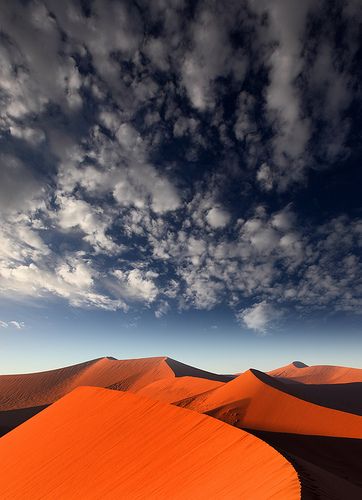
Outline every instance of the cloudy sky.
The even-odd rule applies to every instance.
[[[299,353],[315,362],[356,363],[356,347],[361,348],[361,275],[359,258],[362,237],[361,190],[362,63],[361,41],[362,5],[360,1],[241,0],[226,2],[177,0],[129,1],[109,0],[57,1],[1,0],[0,7],[0,355],[3,371],[20,371],[106,354],[120,357],[166,354],[203,365],[202,354],[219,362],[217,368],[228,370],[228,358],[241,365],[268,359],[270,367],[288,357]],[[329,356],[317,358],[316,350]]]

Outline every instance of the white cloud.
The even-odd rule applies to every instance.
[[[24,322],[20,322],[12,320],[13,321],[9,321],[9,325],[11,325],[18,329],[22,329],[25,328],[25,324]]]
[[[60,208],[56,214],[56,219],[61,229],[68,230],[78,228],[85,233],[84,240],[90,244],[97,251],[106,251],[112,253],[117,249],[117,245],[112,240],[106,233],[111,219],[104,214],[102,208],[94,208],[88,203],[83,200],[65,196],[59,195],[57,201]]]
[[[6,321],[0,321],[0,328],[4,328],[13,327],[17,329],[21,329],[25,328],[25,324],[26,323],[13,320],[5,322]]]
[[[281,312],[277,310],[270,304],[265,301],[256,304],[251,307],[244,310],[237,314],[237,318],[241,321],[250,329],[254,330],[260,334],[265,334],[268,328],[273,321],[280,317]]]
[[[260,167],[257,172],[257,176],[256,177],[261,186],[264,190],[269,191],[273,188],[273,182],[274,184],[272,171],[271,169],[267,164],[263,163]]]
[[[170,306],[168,302],[164,300],[161,300],[155,311],[155,316],[158,320],[159,319],[165,315],[166,315],[169,310],[170,310]]]
[[[353,58],[359,46],[357,22],[352,21],[353,3],[341,6],[341,15],[348,16],[350,28],[341,43],[342,50],[335,51],[332,25],[318,34],[318,40],[306,39],[308,12],[323,14],[315,2],[267,1],[230,4],[226,10],[216,3],[200,2],[186,23],[184,1],[133,3],[93,0],[86,9],[77,2],[25,2],[14,0],[3,7],[3,38],[0,50],[1,80],[0,140],[5,152],[0,157],[0,295],[31,298],[60,297],[74,306],[126,310],[128,301],[154,305],[156,317],[165,313],[173,300],[181,308],[209,309],[225,302],[235,309],[245,300],[256,302],[255,311],[244,312],[249,321],[260,321],[271,316],[271,305],[286,300],[295,307],[359,311],[359,289],[354,278],[360,271],[356,248],[361,234],[358,223],[345,216],[321,225],[302,225],[289,205],[270,214],[268,206],[254,208],[263,192],[254,193],[255,183],[267,193],[263,201],[269,203],[272,189],[285,190],[293,182],[303,182],[308,168],[315,166],[312,148],[316,146],[318,156],[328,163],[344,151],[349,124],[347,113],[356,83],[351,74]],[[250,73],[269,72],[254,85],[241,85],[251,55]],[[199,169],[204,152],[210,152],[211,164]],[[242,31],[243,48],[235,49],[238,30]],[[167,72],[167,83],[161,86],[158,71]],[[82,109],[83,95],[87,95],[87,109]],[[241,204],[233,203],[238,189]],[[92,71],[84,74],[91,63]]]
[[[296,219],[296,215],[291,211],[289,207],[285,207],[287,208],[273,215],[271,222],[272,226],[282,231],[286,231],[291,229],[295,225]]]
[[[216,229],[222,228],[226,226],[230,221],[230,214],[226,211],[221,208],[217,207],[212,207],[208,212],[206,216],[207,221],[210,225],[212,227]]]
[[[234,62],[232,58],[232,47],[229,39],[228,26],[229,16],[223,16],[223,12],[215,12],[204,7],[196,11],[195,20],[191,25],[190,29],[191,33],[191,50],[185,54],[184,61],[181,70],[182,81],[186,89],[187,93],[192,105],[200,111],[204,111],[215,106],[214,82],[218,76],[225,76],[234,70],[239,77],[243,77],[243,70],[245,66],[241,60],[240,53],[238,59],[235,58],[235,67],[233,67]]]
[[[132,300],[140,300],[150,304],[155,300],[159,293],[157,286],[155,283],[154,279],[158,277],[158,273],[151,271],[143,271],[139,269],[133,269],[129,271],[115,270],[113,273],[119,282],[120,288],[119,292],[122,297],[131,299]]]

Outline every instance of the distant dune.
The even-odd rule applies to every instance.
[[[180,406],[210,415],[238,427],[279,432],[331,436],[362,438],[362,421],[361,417],[321,406],[302,400],[274,387],[268,383],[269,377],[256,370],[249,370],[220,387],[203,394],[192,397],[176,403]]]
[[[174,402],[220,386],[225,381],[231,380],[233,376],[219,375],[198,369],[184,364],[166,357],[162,357],[121,360],[105,357],[76,365],[44,372],[14,375],[0,375],[0,435],[4,434],[77,387],[86,385],[140,393],[167,402]]]
[[[297,361],[283,367],[268,372],[268,375],[292,381],[301,382],[305,384],[341,384],[358,382],[362,383],[362,369],[327,365],[308,366],[300,362]]]
[[[262,441],[247,433],[204,415],[182,409],[133,394],[91,387],[83,387],[75,390],[0,439],[0,495],[2,499],[53,498],[110,498],[142,499],[146,498],[199,499],[243,498],[256,500],[275,499],[300,499],[300,484],[294,468],[278,452]]]

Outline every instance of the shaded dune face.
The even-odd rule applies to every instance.
[[[0,497],[5,499],[44,498],[114,498],[141,499],[145,498],[200,499],[240,498],[261,499],[300,499],[300,484],[297,474],[288,461],[267,444],[248,433],[207,416],[132,394],[91,387],[83,387],[75,390],[2,438],[0,442]]]
[[[277,377],[272,377],[267,374],[261,372],[257,372],[260,379],[266,383],[284,392],[303,400],[311,402],[318,405],[350,413],[362,416],[362,382],[339,383],[319,384],[305,383],[289,379]]]
[[[262,373],[255,370],[249,370],[236,378],[220,387],[203,394],[178,402],[178,405],[200,412],[205,413],[238,427],[289,433],[347,437],[362,438],[362,421],[361,417],[321,406],[302,400],[284,392],[268,384],[269,377]]]
[[[302,498],[308,500],[318,499],[329,500],[354,499],[358,500],[362,498],[362,439],[356,439],[333,437],[297,435],[296,434],[278,433],[254,430],[250,432],[267,442],[285,456],[295,467],[301,480],[302,492]]]

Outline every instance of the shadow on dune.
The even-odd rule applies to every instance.
[[[11,410],[4,411],[0,411],[0,437],[4,435],[27,420],[35,415],[47,407],[49,405],[41,405],[43,406],[38,406],[26,408]]]
[[[167,358],[166,362],[171,369],[174,373],[176,377],[180,377],[187,376],[193,377],[204,378],[210,380],[222,382],[228,382],[236,377],[233,375],[227,375],[217,374],[202,370],[182,363],[171,358]]]
[[[270,376],[257,370],[252,370],[255,376],[265,383],[275,388],[305,401],[311,402],[318,405],[362,416],[362,382],[358,382],[338,384],[304,384],[300,382],[288,380]]]
[[[307,500],[321,499],[336,500],[360,500],[362,496],[362,439],[302,435],[245,429],[266,442],[283,454],[293,465],[296,469],[300,478],[302,486],[302,499]]]

